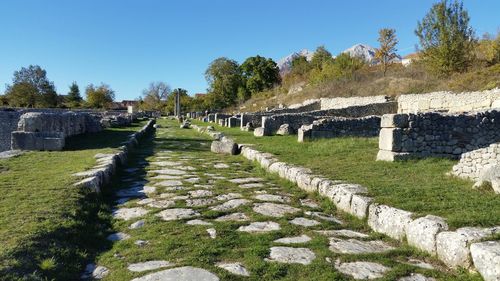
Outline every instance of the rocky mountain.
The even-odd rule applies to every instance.
[[[299,52],[295,52],[281,59],[277,62],[277,64],[280,70],[280,75],[282,76],[290,72],[292,61],[296,58],[301,56],[305,57],[309,61],[311,60],[314,53],[306,49],[304,49]]]

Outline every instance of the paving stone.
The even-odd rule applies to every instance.
[[[378,253],[384,252],[395,249],[382,241],[362,241],[354,239],[344,240],[332,237],[330,239],[330,246],[329,248],[332,252],[344,254],[355,254]]]
[[[167,187],[166,186],[165,191],[177,191],[184,190],[187,188],[180,186],[173,186],[169,187]]]
[[[435,269],[434,266],[428,263],[424,262],[420,260],[414,259],[408,259],[407,264],[415,266],[420,268],[432,270]]]
[[[233,213],[223,216],[219,217],[214,220],[219,221],[248,221],[249,219],[250,218],[243,213]]]
[[[223,194],[219,195],[216,197],[215,198],[220,201],[224,201],[239,198],[240,198],[243,196],[239,193],[229,193],[227,194]]]
[[[181,162],[169,161],[159,161],[157,162],[150,162],[151,165],[159,166],[163,167],[168,166],[172,167],[182,165],[182,163]]]
[[[312,217],[321,219],[327,221],[334,222],[338,224],[342,224],[344,223],[340,220],[331,215],[326,214],[319,212],[314,212],[306,211],[305,214]]]
[[[339,230],[321,230],[315,231],[315,232],[325,236],[337,236],[353,238],[365,238],[369,237],[369,235],[362,233],[346,229],[343,229]]]
[[[122,208],[113,210],[112,214],[113,218],[118,219],[129,220],[135,218],[140,217],[148,213],[149,211],[141,207],[136,207],[132,208]]]
[[[210,238],[215,239],[217,235],[216,229],[212,228],[210,228],[206,230],[210,237]]]
[[[118,241],[129,239],[131,236],[128,234],[121,232],[115,232],[117,233],[113,233],[109,235],[108,235],[106,239],[113,242]]]
[[[131,281],[194,281],[219,281],[218,277],[212,273],[204,269],[188,266],[184,266],[186,267],[181,267],[169,269],[164,270],[148,274],[144,276],[136,278]]]
[[[116,194],[117,197],[142,197],[149,193],[154,193],[156,190],[156,188],[148,186],[135,186],[126,189],[122,189],[117,191]]]
[[[136,245],[140,247],[146,246],[149,242],[144,240],[137,240],[133,243]]]
[[[389,268],[377,263],[371,262],[351,262],[347,263],[338,263],[334,266],[337,270],[344,274],[352,276],[355,279],[374,279],[383,277],[385,272],[389,271]]]
[[[140,272],[157,269],[161,268],[174,266],[174,264],[170,262],[163,260],[151,260],[153,261],[148,261],[139,263],[135,263],[131,264],[127,267],[129,271],[136,272]]]
[[[183,178],[181,176],[167,175],[158,175],[154,177],[151,177],[152,180],[178,180]]]
[[[264,194],[259,194],[261,195],[257,195],[253,198],[259,199],[257,200],[272,202],[286,203],[290,202],[290,198],[285,196],[280,195]]]
[[[92,263],[87,265],[84,272],[81,276],[81,279],[102,279],[108,275],[109,273],[109,269],[103,266],[96,266],[96,265]]]
[[[412,273],[411,275],[399,278],[398,281],[435,281],[436,279],[429,277],[427,277],[421,274],[414,274]]]
[[[225,169],[230,168],[230,166],[224,163],[218,163],[214,165],[214,168],[219,169]]]
[[[253,209],[254,212],[264,215],[274,217],[282,217],[287,214],[292,214],[300,211],[300,209],[290,206],[282,204],[268,203],[255,203]]]
[[[163,169],[161,170],[152,170],[148,172],[159,174],[170,175],[183,175],[187,174],[187,172],[182,170],[174,169]]]
[[[197,212],[191,209],[181,208],[173,208],[175,209],[170,209],[164,210],[157,214],[159,217],[166,221],[178,220],[182,219],[186,219],[199,216],[201,215]]]
[[[306,265],[310,264],[315,258],[315,254],[310,249],[306,248],[279,247],[271,247],[269,261],[274,261],[282,263],[296,263]]]
[[[186,224],[191,225],[212,225],[212,223],[208,222],[198,219],[193,219],[195,220],[190,220],[186,222]]]
[[[144,226],[145,222],[144,220],[141,220],[137,221],[133,223],[129,226],[129,229],[136,229],[140,228]]]
[[[207,190],[195,190],[193,191],[189,191],[188,193],[190,197],[195,198],[211,196],[214,194],[211,191]]]
[[[247,226],[240,226],[237,230],[243,232],[258,233],[267,232],[280,230],[281,229],[279,224],[275,222],[268,221],[266,222],[254,222]]]
[[[250,200],[244,199],[232,199],[220,205],[210,208],[211,210],[218,211],[225,211],[229,210],[234,209],[240,206],[245,205],[251,202]]]
[[[245,183],[247,184],[243,184],[239,185],[239,187],[244,189],[259,188],[264,187],[265,185],[261,183]]]
[[[188,178],[183,180],[184,182],[193,183],[191,184],[198,183],[200,180],[200,178],[194,177],[196,178]]]
[[[175,201],[181,200],[185,200],[189,199],[189,196],[187,195],[179,195],[169,198]]]
[[[191,166],[180,166],[182,167],[177,167],[177,169],[187,171],[196,171],[197,169]]]
[[[197,188],[209,189],[213,189],[214,187],[213,185],[201,184],[195,184],[194,187]]]
[[[156,200],[153,198],[145,198],[143,199],[142,199],[136,202],[136,204],[141,205],[145,205],[153,202]]]
[[[163,199],[167,198],[171,198],[176,196],[176,194],[174,193],[162,193],[158,196]]]
[[[151,203],[147,204],[147,206],[155,208],[169,208],[175,205],[175,201],[171,200],[162,200],[158,201],[155,201]]]
[[[212,178],[212,179],[219,180],[224,180],[227,178],[223,176],[215,176],[213,177]]]
[[[201,207],[211,205],[217,202],[215,199],[211,198],[199,198],[197,199],[186,199],[186,206],[191,207]]]
[[[312,208],[319,208],[319,206],[317,202],[311,199],[300,199],[300,202],[302,206],[304,206]]]
[[[308,218],[298,217],[300,218],[295,218],[289,222],[292,224],[297,225],[298,225],[306,227],[309,227],[321,224],[321,223],[315,220],[307,219]]]
[[[301,236],[290,237],[286,237],[275,240],[273,242],[277,243],[288,244],[295,244],[306,243],[312,240],[311,239],[309,236],[305,235],[301,235]]]
[[[238,178],[229,180],[229,182],[237,184],[242,184],[256,182],[260,182],[265,180],[261,178],[251,177],[247,177],[249,178]]]
[[[155,186],[170,187],[182,186],[183,185],[182,181],[176,180],[164,180],[166,181],[162,181],[155,184]]]
[[[217,263],[216,266],[236,275],[245,276],[250,276],[250,274],[246,268],[240,263]]]

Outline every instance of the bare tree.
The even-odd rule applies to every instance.
[[[375,56],[383,66],[384,76],[385,77],[388,65],[397,57],[396,50],[397,52],[396,45],[398,44],[398,40],[396,37],[396,33],[395,29],[384,28],[384,29],[379,30],[379,37],[378,41],[380,42],[380,48],[376,49]]]
[[[142,105],[143,109],[147,110],[151,110],[160,111],[164,108],[167,98],[171,91],[171,89],[169,85],[163,82],[151,82],[148,88],[143,90],[143,101]]]

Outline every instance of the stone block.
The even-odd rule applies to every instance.
[[[298,129],[298,142],[303,142],[309,140],[311,137],[312,129],[308,128],[308,126],[302,126],[302,127]]]
[[[239,151],[238,150],[238,145],[233,141],[229,140],[225,139],[227,140],[219,141],[213,141],[211,145],[211,151],[215,153],[224,154],[237,155]]]
[[[435,216],[430,215],[416,219],[409,224],[406,231],[407,240],[409,244],[417,248],[433,255],[437,254],[436,253],[436,238],[438,233],[444,231],[448,230],[448,226],[443,218]]]
[[[387,235],[395,239],[402,240],[405,236],[407,227],[412,220],[411,217],[413,213],[406,211],[387,206],[386,205],[372,204],[369,208],[368,220],[368,224],[373,230]]]
[[[281,135],[285,136],[286,135],[290,135],[294,133],[294,131],[292,127],[288,124],[282,124],[279,128],[276,133],[276,135]]]
[[[487,242],[475,243],[470,246],[470,250],[472,258],[474,265],[477,270],[481,274],[485,281],[496,281],[500,280],[500,241],[485,241]]]
[[[376,160],[379,161],[386,161],[390,162],[407,159],[411,157],[411,155],[410,153],[402,152],[396,152],[384,150],[379,150]]]
[[[402,129],[400,128],[383,128],[380,130],[379,139],[379,149],[382,150],[397,152],[401,150],[402,138]]]
[[[408,126],[408,115],[406,114],[384,114],[381,119],[381,127],[384,128],[404,128]]]
[[[367,217],[368,209],[370,205],[373,201],[373,198],[361,195],[355,194],[354,193],[351,200],[351,204],[349,213],[361,219]]]
[[[260,127],[256,128],[254,130],[254,136],[257,137],[263,137],[264,135],[264,128]]]

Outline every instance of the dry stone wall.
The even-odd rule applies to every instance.
[[[378,135],[380,130],[380,122],[381,118],[378,116],[367,116],[369,117],[355,118],[335,117],[331,119],[323,119],[315,121],[311,124],[300,127],[298,131],[298,141],[300,142],[320,138],[333,138],[343,136],[373,137]]]
[[[17,129],[18,122],[20,117],[23,113],[16,111],[0,111],[0,152],[12,149],[11,148],[11,133]]]
[[[434,111],[454,113],[473,111],[482,111],[500,107],[500,89],[496,88],[496,89],[486,91],[457,93],[449,92],[436,92],[424,94],[412,94],[402,95],[398,97],[398,113],[411,113],[430,112]]]

